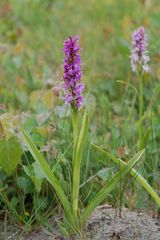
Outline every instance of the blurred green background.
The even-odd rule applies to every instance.
[[[8,108],[28,109],[28,93],[30,94],[32,90],[43,88],[47,80],[51,79],[57,82],[62,81],[62,66],[63,52],[62,54],[63,41],[70,35],[79,35],[81,44],[83,51],[82,55],[83,63],[84,81],[86,82],[88,89],[97,94],[105,95],[105,99],[102,102],[106,101],[106,108],[110,101],[119,100],[124,94],[125,87],[117,84],[116,80],[131,81],[136,84],[134,76],[130,74],[130,64],[129,55],[131,36],[131,32],[140,25],[145,25],[149,38],[149,50],[152,61],[152,71],[150,79],[146,79],[146,84],[153,87],[159,82],[160,74],[159,58],[160,56],[160,45],[159,36],[160,32],[159,25],[160,18],[159,14],[160,8],[160,2],[157,0],[150,1],[127,0],[118,1],[108,0],[65,1],[45,0],[0,0],[0,58],[1,62],[0,67],[0,89],[1,93],[0,97],[1,103],[6,104]],[[151,91],[150,86],[146,92],[146,99],[150,101]],[[101,100],[97,99],[100,108]]]

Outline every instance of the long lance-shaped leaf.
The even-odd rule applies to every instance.
[[[133,158],[131,158],[125,166],[115,174],[115,175],[110,181],[106,183],[104,187],[98,192],[94,198],[88,205],[84,210],[84,211],[81,218],[81,223],[84,224],[87,220],[92,211],[106,198],[107,194],[108,194],[114,189],[118,182],[119,182],[120,178],[123,178],[131,169],[137,162],[142,156],[145,150],[142,150],[136,154]]]
[[[135,176],[136,181],[148,192],[160,208],[160,197],[158,195],[146,180],[140,173],[133,168],[132,168],[130,172],[131,175],[134,176]],[[107,152],[101,148],[94,144],[91,145],[93,146],[100,151],[110,158],[111,160],[122,167],[126,165],[126,163],[122,160],[118,158],[117,158],[111,154]]]
[[[85,110],[82,123],[82,126],[78,137],[74,156],[75,158],[73,162],[74,162],[73,169],[73,185],[72,194],[73,208],[74,216],[77,217],[78,203],[79,190],[80,180],[80,172],[82,156],[84,150],[84,146],[86,142],[87,135],[88,129],[88,116]]]
[[[33,157],[44,174],[46,178],[50,183],[53,187],[64,209],[64,211],[69,213],[70,209],[70,204],[59,181],[58,180],[55,176],[52,170],[51,170],[49,165],[46,161],[43,156],[37,148],[33,142],[28,134],[22,129],[20,129],[20,131],[27,146]]]

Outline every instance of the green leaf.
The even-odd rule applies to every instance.
[[[27,166],[23,166],[23,168],[27,175],[29,176],[33,183],[37,192],[39,193],[41,189],[41,186],[45,177],[43,173],[39,167],[37,163],[38,162],[36,162],[32,163],[33,164]]]
[[[16,180],[17,182],[17,186],[21,189],[22,189],[25,194],[32,193],[34,192],[34,188],[33,184],[30,179],[28,179],[25,177],[19,176],[19,178],[18,176]]]
[[[14,209],[16,208],[19,203],[19,202],[18,198],[14,197],[13,196],[10,202],[10,203]]]
[[[19,163],[21,163],[21,157],[22,153],[21,146],[17,138],[16,137],[12,137],[7,140],[8,139],[4,139],[0,140],[0,165],[2,169],[3,170],[5,171],[7,175],[11,175],[16,168]]]
[[[36,146],[41,147],[44,145],[44,139],[39,133],[31,131],[33,132],[33,133],[31,137]]]
[[[87,220],[92,211],[103,201],[106,197],[115,187],[118,183],[121,177],[121,180],[132,168],[136,163],[142,156],[145,150],[141,150],[141,151],[137,153],[134,157],[130,159],[128,163],[120,170],[119,170],[111,180],[107,182],[103,188],[98,192],[94,198],[88,205],[84,210],[84,211],[81,218],[81,223],[84,224]]]
[[[37,127],[37,123],[36,119],[34,115],[27,117],[24,122],[23,124],[23,128],[28,132],[31,132],[32,129],[36,127]]]
[[[73,168],[73,187],[72,191],[73,209],[75,217],[77,216],[78,204],[78,200],[80,184],[80,170],[81,166],[82,156],[84,149],[84,148],[86,141],[88,129],[88,116],[86,110],[84,113],[81,130],[80,131],[79,136],[78,136],[76,145],[73,147],[75,147],[74,151]]]
[[[33,157],[37,163],[39,167],[43,173],[45,177],[50,183],[53,187],[63,207],[65,212],[69,213],[70,211],[70,204],[59,181],[58,180],[55,176],[49,165],[40,152],[32,141],[28,134],[22,129],[20,129],[20,131],[27,146]]]
[[[133,168],[132,168],[130,172],[130,173],[141,186],[144,187],[144,188],[151,196],[160,208],[160,197],[158,195],[146,180],[142,175]],[[122,167],[127,165],[126,164],[123,160],[122,160],[114,156],[101,148],[94,144],[91,145],[93,146],[100,151],[110,158],[111,160],[117,164]]]
[[[143,146],[146,147],[150,137],[151,133],[151,128],[149,127],[146,131],[143,138]]]

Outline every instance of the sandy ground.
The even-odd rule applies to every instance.
[[[90,218],[89,222],[87,226],[84,234],[85,236],[84,240],[127,240],[160,240],[160,220],[153,218],[145,213],[140,212],[130,211],[127,209],[123,209],[121,219],[118,215],[116,210],[112,208],[107,205],[97,208]],[[24,234],[17,231],[12,228],[8,228],[7,236],[7,240],[62,240],[66,239],[60,235],[57,223],[59,218],[58,217],[50,219],[50,226],[53,226],[50,230],[43,226],[39,229],[28,234]],[[5,240],[2,229],[3,222],[0,225],[1,230],[0,231],[0,240]]]

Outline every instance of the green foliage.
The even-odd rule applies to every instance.
[[[18,188],[22,190],[24,194],[32,193],[33,191],[33,185],[30,180],[29,182],[28,179],[26,177],[20,176],[19,177],[17,177],[16,181],[18,187],[20,187]]]
[[[132,168],[130,172],[130,174],[137,180],[139,184],[145,188],[145,189],[151,196],[155,201],[157,204],[159,208],[160,206],[160,198],[156,192],[154,190],[147,182],[140,173],[133,168]],[[111,154],[99,147],[94,144],[91,144],[100,151],[102,152],[112,160],[118,165],[122,166],[121,167],[126,165],[126,163],[120,159],[118,158],[117,158]]]
[[[6,175],[11,175],[15,169],[16,169],[17,165],[21,163],[21,159],[22,151],[21,146],[18,139],[16,137],[12,137],[7,140],[8,139],[1,139],[0,142],[0,165],[3,171],[4,171],[8,174]]]
[[[96,195],[94,198],[88,205],[84,211],[82,215],[82,219],[81,220],[82,222],[86,222],[89,216],[94,209],[103,201],[107,194],[108,194],[115,188],[115,184],[116,186],[119,182],[121,177],[123,179],[127,173],[131,171],[133,166],[138,162],[144,153],[145,150],[143,150],[138,153],[131,159],[129,161],[121,170],[117,172],[113,178],[108,182],[105,185]]]
[[[41,190],[41,186],[45,177],[43,173],[36,162],[32,163],[31,165],[27,166],[23,166],[24,170],[26,173],[31,179],[34,185],[37,192],[39,193]]]
[[[82,227],[85,223],[92,212],[105,198],[109,193],[113,190],[120,180],[120,178],[124,178],[124,177],[132,168],[142,156],[144,152],[144,149],[137,154],[118,172],[115,175],[110,181],[106,183],[104,187],[100,190],[98,192],[95,196],[83,211],[83,213],[79,212],[79,193],[80,183],[81,163],[82,157],[87,136],[88,128],[88,116],[85,110],[80,131],[77,130],[79,126],[78,127],[77,116],[78,112],[74,111],[72,116],[73,120],[74,137],[73,160],[72,158],[73,169],[71,175],[73,174],[72,189],[72,199],[71,204],[65,193],[61,185],[61,184],[55,176],[53,172],[50,167],[36,147],[27,133],[21,128],[21,133],[25,142],[33,157],[43,173],[45,177],[50,183],[53,187],[57,195],[64,210],[64,226],[63,230],[67,230],[66,231],[70,237],[74,233],[76,233],[81,236]],[[78,218],[78,213],[80,218]]]
[[[53,172],[48,164],[45,160],[42,155],[38,150],[34,143],[33,143],[31,139],[23,129],[21,129],[21,133],[24,139],[25,139],[25,143],[26,143],[29,150],[33,156],[39,167],[43,173],[45,177],[50,183],[54,188],[60,200],[60,201],[64,208],[64,212],[65,210],[67,212],[71,210],[70,209],[69,202],[65,195],[64,191],[58,180],[55,176]]]

